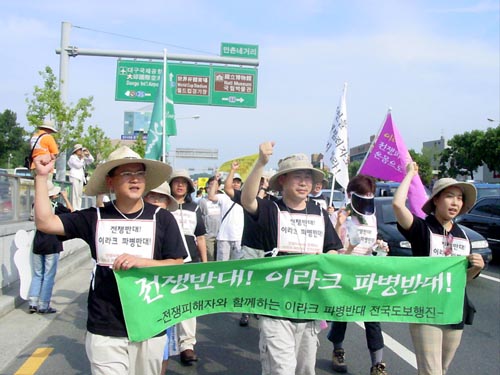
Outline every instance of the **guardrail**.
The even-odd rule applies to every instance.
[[[34,181],[33,177],[23,176],[8,174],[0,174],[0,223],[4,224],[12,222],[29,221],[32,214],[32,208],[34,200]],[[70,182],[66,181],[61,181],[53,180],[54,185],[59,186],[66,191],[70,200],[72,195],[72,186]],[[82,208],[90,207],[95,205],[95,197],[83,196],[82,203]]]

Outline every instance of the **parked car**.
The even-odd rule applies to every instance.
[[[478,194],[477,197],[478,200],[484,197],[491,196],[499,196],[500,194],[500,184],[490,183],[482,183],[474,182]]]
[[[378,181],[380,182],[376,182],[376,188],[375,195],[376,197],[380,197],[393,196],[396,190],[400,184],[399,182],[386,182]]]
[[[409,241],[401,234],[397,228],[397,222],[392,205],[392,197],[375,197],[378,237],[388,243],[390,251],[388,255],[395,256],[412,256],[411,245]],[[472,248],[472,252],[481,254],[486,265],[492,260],[492,252],[485,238],[479,233],[462,225],[460,225],[464,232],[471,242]]]
[[[23,167],[19,167],[14,169],[14,174],[19,176],[28,177],[32,177],[31,171],[27,168]]]
[[[394,196],[395,191],[396,191],[400,184],[400,182],[389,181],[385,182],[383,181],[379,181],[377,182],[376,183],[376,187],[375,196],[377,197]],[[425,185],[424,188],[427,194],[427,196],[430,196],[430,191]]]
[[[500,195],[488,196],[478,200],[468,213],[458,216],[455,221],[478,232],[486,238],[493,253],[493,257],[496,261],[500,261]]]
[[[345,197],[343,192],[339,190],[334,190],[333,195],[332,205],[336,210],[342,207],[344,204]],[[321,192],[322,194],[326,199],[329,204],[330,201],[331,189],[322,189]]]

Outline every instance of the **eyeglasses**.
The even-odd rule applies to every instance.
[[[141,178],[145,178],[146,176],[146,171],[141,171],[133,172],[129,171],[126,171],[119,173],[118,176],[129,179],[134,177]]]

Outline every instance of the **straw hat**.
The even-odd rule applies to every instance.
[[[194,192],[195,190],[193,182],[190,176],[188,171],[184,169],[179,169],[181,170],[174,170],[168,180],[169,184],[176,178],[182,177],[183,178],[187,180],[188,184],[188,192],[186,193],[190,194]]]
[[[271,190],[280,191],[282,190],[282,186],[278,181],[279,176],[292,172],[302,170],[311,170],[313,178],[313,183],[321,182],[324,177],[324,173],[313,167],[308,157],[304,154],[294,154],[282,159],[278,163],[278,171],[270,178],[269,183],[269,187]]]
[[[44,120],[43,124],[38,126],[40,128],[47,129],[52,131],[55,133],[57,133],[57,131],[55,127],[54,127],[55,125],[53,120]]]
[[[463,194],[463,205],[459,215],[469,211],[474,204],[476,200],[477,195],[477,191],[474,185],[470,183],[464,182],[459,182],[452,178],[441,178],[434,184],[430,198],[427,201],[422,207],[422,211],[426,213],[426,214],[430,214],[434,212],[436,207],[433,201],[434,197],[447,188],[452,187],[459,187]]]
[[[82,144],[75,144],[73,149],[72,153],[74,153],[79,150],[81,150],[79,149],[83,150],[83,148]]]
[[[59,186],[55,186],[51,181],[47,181],[48,195],[49,197],[57,195],[60,193],[61,189]]]
[[[174,211],[178,209],[179,205],[176,200],[171,194],[171,190],[169,185],[166,181],[159,186],[149,191],[156,193],[164,195],[168,197],[169,199],[169,203],[167,207],[168,211]]]
[[[106,184],[106,177],[112,169],[123,165],[135,163],[140,163],[145,165],[146,174],[145,183],[145,191],[149,191],[158,186],[163,182],[168,179],[173,169],[168,165],[159,161],[141,158],[141,156],[126,146],[121,146],[109,155],[108,161],[98,165],[88,183],[84,192],[88,195],[96,195],[108,192],[108,188]]]

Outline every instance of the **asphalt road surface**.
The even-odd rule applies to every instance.
[[[86,317],[86,294],[90,270],[90,263],[56,283],[53,306],[60,311],[55,314],[42,316],[37,314],[29,315],[25,304],[0,319],[0,375],[7,375],[55,375],[90,374],[84,344]],[[181,366],[178,355],[169,360],[168,374],[199,375],[255,375],[260,374],[257,319],[251,318],[249,327],[238,327],[238,314],[214,314],[198,318],[198,326],[196,351],[200,359],[193,367]],[[483,374],[500,375],[500,326],[498,322],[500,307],[500,282],[498,268],[493,267],[469,286],[469,294],[478,311],[473,326],[466,326],[460,347],[449,371],[449,375]],[[389,374],[407,375],[416,373],[414,356],[407,324],[382,323],[386,347],[384,357]],[[369,374],[370,362],[362,324],[349,323],[345,343],[349,374]],[[320,333],[321,346],[318,351],[316,370],[317,375],[335,374],[331,368],[331,345],[326,338],[327,331]]]

